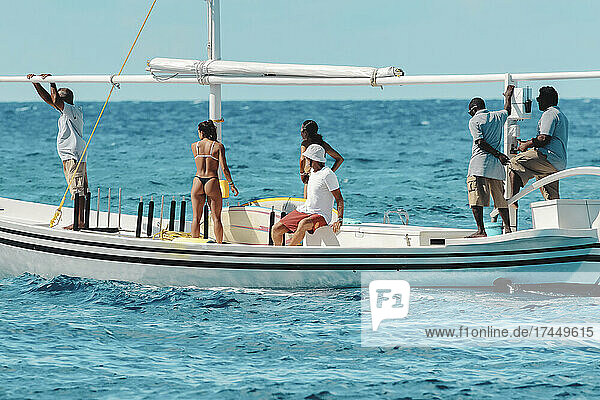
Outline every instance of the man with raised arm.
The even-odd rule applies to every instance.
[[[290,232],[294,233],[289,244],[291,246],[300,245],[306,233],[313,233],[319,227],[328,225],[331,221],[334,199],[337,204],[338,218],[332,225],[333,230],[336,234],[340,229],[343,222],[344,202],[336,175],[330,168],[325,166],[325,149],[317,144],[310,144],[302,154],[310,163],[311,168],[307,188],[307,197],[305,203],[280,220],[272,229],[273,244],[279,246],[283,244],[283,234]]]
[[[483,220],[483,206],[489,206],[490,194],[503,220],[504,233],[511,233],[507,201],[504,196],[504,182],[506,175],[503,165],[508,164],[509,158],[500,151],[503,141],[503,127],[511,111],[511,98],[514,89],[514,85],[509,85],[505,93],[504,110],[491,112],[486,109],[484,100],[480,98],[473,98],[469,104],[468,113],[472,117],[469,122],[469,129],[473,138],[472,153],[467,176],[468,199],[477,227],[477,231],[468,237],[487,237]]]
[[[539,94],[537,98],[539,110],[543,112],[537,126],[537,136],[527,141],[520,141],[519,149],[522,153],[511,159],[509,167],[509,178],[512,183],[512,195],[516,194],[526,184],[528,180],[534,177],[538,180],[566,168],[567,161],[568,119],[558,107],[558,93],[552,86],[546,86],[539,89]],[[546,200],[559,199],[559,182],[557,181],[539,188]]]
[[[83,129],[84,125],[82,109],[74,105],[74,96],[72,91],[67,88],[57,88],[55,83],[50,83],[50,94],[38,83],[33,83],[34,87],[41,98],[48,104],[61,113],[58,122],[57,148],[58,154],[62,161],[64,175],[68,184],[72,180],[70,187],[71,197],[73,200],[76,193],[80,193],[79,216],[79,225],[81,228],[84,224],[85,200],[85,194],[88,190],[88,184],[86,166],[87,153],[77,169],[77,165],[83,154],[86,142],[83,138]],[[51,74],[40,74],[43,80]],[[28,74],[26,78],[31,79],[35,74]],[[71,225],[64,229],[73,229]]]

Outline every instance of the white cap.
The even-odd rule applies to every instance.
[[[318,162],[325,163],[326,161],[325,155],[325,151],[323,147],[317,144],[312,144],[304,151],[303,156],[305,157]]]

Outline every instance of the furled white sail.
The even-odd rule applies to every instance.
[[[154,58],[148,62],[147,70],[157,77],[167,77],[176,76],[177,78],[194,77],[201,81],[210,77],[273,77],[318,78],[367,78],[375,81],[379,78],[404,76],[403,70],[396,67],[387,67],[383,68],[319,65],[287,64],[231,61],[217,60],[195,60],[160,58]]]

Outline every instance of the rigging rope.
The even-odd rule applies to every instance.
[[[111,75],[111,88],[109,93],[99,115],[88,140],[84,149],[76,166],[75,171],[78,171],[80,165],[85,155],[91,140],[94,134],[115,87],[119,88],[119,84],[113,82],[113,76],[120,76],[131,54],[151,13],[157,0],[153,0],[152,4],[139,30],[119,71],[117,75]],[[62,214],[62,209],[68,192],[74,180],[75,174],[73,174],[70,179],[66,190],[63,196],[60,204],[50,222],[50,227],[56,226],[60,221]]]

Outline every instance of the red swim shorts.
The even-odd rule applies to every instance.
[[[297,229],[300,221],[306,218],[310,218],[314,224],[313,229],[308,231],[308,232],[312,234],[318,228],[322,226],[326,226],[327,224],[323,216],[316,214],[310,214],[304,213],[294,210],[289,214],[279,221],[288,229],[289,232],[295,232]]]

